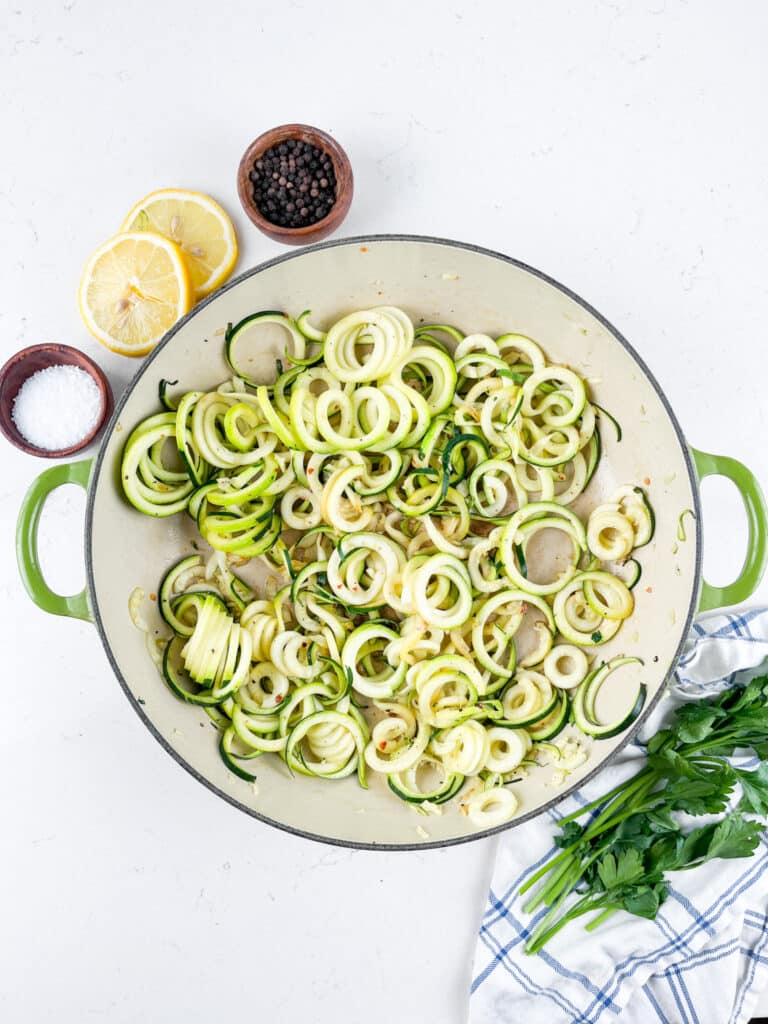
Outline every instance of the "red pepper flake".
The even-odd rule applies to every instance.
[[[386,741],[381,741],[378,745],[379,750],[383,751],[386,750],[387,745]]]
[[[653,588],[649,586],[645,588],[646,593],[652,593],[653,589]]]
[[[312,467],[309,467],[307,470],[307,474],[310,475],[314,473],[315,471],[316,470]]]
[[[275,695],[275,702],[280,705],[283,701],[283,695],[282,695],[278,693],[278,694]]]
[[[150,593],[150,600],[155,601],[157,601],[157,595],[154,593]]]
[[[644,478],[643,482],[646,486],[650,486],[651,482],[651,480],[649,477],[645,477],[647,478]]]
[[[360,247],[360,253],[364,253],[368,252],[368,248],[365,246]]]

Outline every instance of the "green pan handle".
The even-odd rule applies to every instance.
[[[748,535],[746,555],[740,572],[735,582],[723,587],[715,587],[703,580],[699,606],[700,612],[737,604],[749,598],[759,584],[768,566],[768,509],[763,492],[754,474],[745,466],[733,458],[705,453],[695,449],[691,449],[699,480],[714,475],[721,475],[732,481],[740,492],[746,510],[748,523]]]
[[[46,470],[34,481],[23,500],[17,521],[16,542],[17,561],[22,581],[29,595],[38,606],[49,613],[91,621],[92,617],[87,601],[86,590],[71,596],[62,596],[53,592],[44,580],[38,558],[37,537],[41,512],[48,495],[62,484],[76,483],[87,489],[93,460],[83,460],[75,463],[56,465]]]

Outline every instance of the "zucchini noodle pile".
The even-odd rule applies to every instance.
[[[415,325],[399,308],[383,307],[351,313],[322,333],[305,313],[295,320],[277,311],[258,312],[226,330],[225,349],[234,377],[211,392],[188,391],[175,406],[160,383],[162,410],[136,426],[123,451],[122,482],[126,497],[141,512],[157,518],[187,512],[214,555],[193,554],[170,568],[159,589],[159,609],[171,633],[149,644],[169,688],[183,700],[203,707],[220,730],[220,756],[237,776],[254,781],[249,762],[267,753],[277,754],[292,773],[331,779],[380,772],[398,798],[430,810],[460,794],[460,808],[479,829],[499,825],[516,814],[517,798],[508,786],[536,756],[569,723],[587,736],[606,737],[625,729],[643,706],[643,685],[631,710],[612,723],[600,722],[595,710],[597,690],[611,673],[638,659],[591,660],[590,651],[611,639],[631,614],[640,565],[631,555],[653,536],[653,514],[642,488],[624,486],[584,519],[571,508],[587,486],[601,457],[598,417],[617,423],[590,400],[584,379],[566,366],[548,362],[539,344],[519,334],[465,336],[451,325]],[[266,386],[244,372],[243,340],[257,342],[265,324],[286,331],[286,370],[279,361],[275,383]],[[232,570],[260,555],[276,585],[260,596]],[[536,553],[555,544],[555,571],[543,572]]]

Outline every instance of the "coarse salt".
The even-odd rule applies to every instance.
[[[96,426],[103,405],[100,390],[90,374],[78,367],[69,365],[54,365],[38,371],[25,380],[14,400],[12,416],[19,431],[30,444],[47,451],[55,451],[72,447],[89,435]]]

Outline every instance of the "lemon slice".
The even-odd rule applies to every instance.
[[[89,331],[102,343],[119,354],[141,356],[153,349],[168,329],[193,306],[194,288],[181,250],[172,242],[158,234],[147,232],[130,232],[113,237],[94,252],[84,270],[79,289],[80,310]]]
[[[233,225],[227,213],[211,198],[201,193],[177,189],[162,189],[149,194],[130,211],[122,227],[121,231],[152,231],[162,235],[179,245],[188,264],[197,300],[204,297],[220,286],[231,273],[238,255],[237,241]]]

